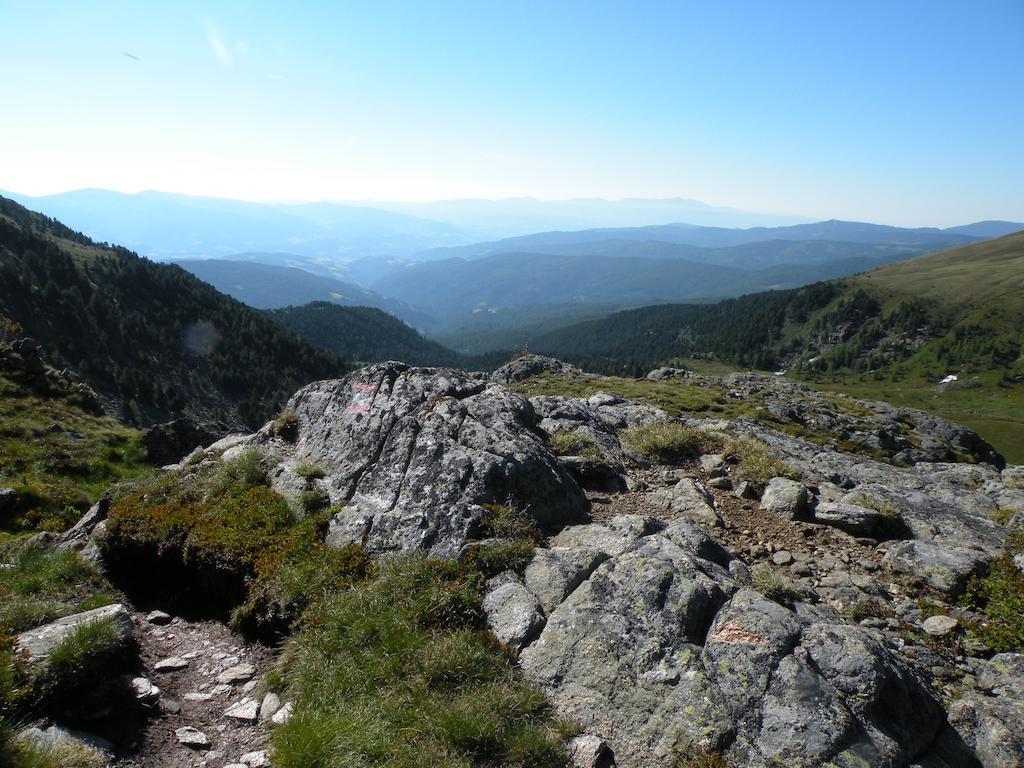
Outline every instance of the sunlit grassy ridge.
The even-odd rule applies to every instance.
[[[120,481],[137,477],[152,470],[143,463],[144,451],[139,442],[140,432],[126,427],[109,418],[92,415],[58,397],[36,395],[0,373],[0,487],[13,487],[17,497],[12,509],[0,521],[0,528],[7,531],[29,529],[64,530],[108,488]]]

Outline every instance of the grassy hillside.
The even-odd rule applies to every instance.
[[[464,363],[460,355],[436,342],[429,340],[397,318],[375,308],[339,306],[329,302],[314,302],[304,305],[272,310],[266,314],[274,320],[316,346],[335,353],[349,361],[367,363],[388,360],[398,360],[417,365],[440,366],[457,366]]]
[[[225,296],[177,266],[154,263],[124,249],[97,244],[57,222],[27,210],[9,200],[0,197],[0,312],[22,325],[25,333],[41,342],[52,365],[72,368],[102,396],[109,410],[136,424],[159,420],[181,413],[238,424],[256,425],[272,415],[295,389],[309,381],[339,375],[346,370],[339,358],[314,348],[257,311]]]
[[[1024,461],[1024,232],[892,264],[846,279],[785,291],[755,294],[711,306],[665,305],[629,311],[526,339],[532,351],[558,356],[602,372],[636,375],[657,364],[680,358],[706,358],[764,370],[788,369],[792,374],[831,388],[929,410],[975,428],[1012,461]],[[957,378],[942,384],[947,375]]]

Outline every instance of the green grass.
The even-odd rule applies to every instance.
[[[1010,539],[1007,551],[990,565],[988,574],[981,578],[972,579],[962,599],[964,603],[982,611],[983,620],[971,629],[974,634],[995,652],[1024,652],[1024,575],[1013,561],[1013,555],[1024,551],[1024,534],[1016,532]]]
[[[83,560],[75,552],[50,550],[15,540],[0,546],[0,561],[6,565],[0,569],[0,630],[16,633],[68,615],[114,602],[110,585],[93,565]]]
[[[417,557],[387,559],[374,578],[317,605],[296,637],[285,647],[277,682],[284,686],[286,698],[295,702],[294,716],[272,734],[274,763],[281,768],[339,768],[351,766],[388,766],[394,768],[494,766],[567,766],[550,711],[542,692],[522,682],[512,658],[483,627],[480,578],[473,572]]]
[[[584,433],[574,431],[564,430],[550,435],[548,439],[548,445],[552,452],[560,456],[581,456],[587,458],[599,458],[601,453],[593,437]]]
[[[61,397],[39,397],[0,374],[0,487],[13,487],[18,495],[15,508],[0,520],[0,529],[7,531],[38,530],[60,531],[66,529],[107,489],[118,482],[139,477],[153,470],[143,462],[144,450],[139,441],[140,433],[121,425],[112,419],[91,415]]]
[[[807,597],[803,589],[792,581],[765,566],[752,570],[752,587],[770,600],[791,608],[797,602]]]
[[[708,435],[677,422],[655,422],[650,424],[630,428],[619,434],[623,444],[659,462],[668,463],[697,456],[712,440]]]
[[[793,468],[776,457],[764,443],[754,439],[733,437],[728,439],[725,449],[726,458],[737,462],[730,475],[735,479],[763,486],[774,477],[785,477],[791,479],[797,479],[799,475]]]
[[[1001,386],[998,372],[984,372],[968,377],[978,384],[978,388],[938,390],[937,383],[939,377],[937,368],[927,377],[924,370],[908,363],[907,374],[898,381],[888,380],[875,381],[870,375],[845,375],[832,382],[806,382],[827,391],[843,392],[856,398],[886,401],[898,406],[922,410],[971,428],[987,441],[1011,463],[1024,463],[1024,384]]]
[[[107,763],[97,751],[84,745],[74,744],[64,744],[56,745],[36,743],[25,740],[6,739],[6,743],[0,744],[0,764],[6,768],[103,768]]]

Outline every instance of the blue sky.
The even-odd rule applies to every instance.
[[[0,188],[33,195],[89,186],[131,191],[151,189],[252,199],[427,200],[460,197],[689,197],[736,208],[909,225],[947,225],[985,218],[1024,219],[1024,0],[928,1],[601,2],[418,2],[232,3],[16,2],[0,0],[0,104]]]

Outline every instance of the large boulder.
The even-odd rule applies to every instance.
[[[549,613],[542,632],[521,651],[520,664],[526,675],[545,689],[559,715],[578,723],[586,734],[607,744],[620,768],[671,766],[691,749],[719,752],[730,764],[747,766],[906,765],[926,755],[947,726],[940,704],[874,631],[842,624],[837,617],[802,603],[793,611],[747,588],[730,573],[731,556],[699,529],[683,520],[667,525],[629,517],[615,519],[612,526],[588,525],[566,529],[557,538],[558,546],[601,550],[609,555]],[[570,553],[560,548],[555,558],[569,562]],[[553,558],[537,555],[535,562],[545,563]]]
[[[508,384],[546,373],[561,376],[581,375],[580,369],[551,357],[547,357],[533,354],[525,354],[500,367],[491,374],[491,380],[498,383]]]
[[[313,464],[325,475],[319,483],[340,510],[331,520],[327,543],[338,546],[363,541],[372,553],[423,551],[440,558],[453,558],[477,532],[486,513],[483,504],[512,504],[547,529],[584,519],[590,506],[579,486],[549,451],[536,427],[537,417],[527,399],[482,377],[450,369],[416,368],[392,361],[360,369],[343,379],[318,382],[299,390],[287,404],[289,428],[285,434],[271,423],[248,443],[261,445],[280,466],[272,475],[273,485],[287,495],[295,495],[295,467]],[[236,444],[224,456],[245,448]]]

